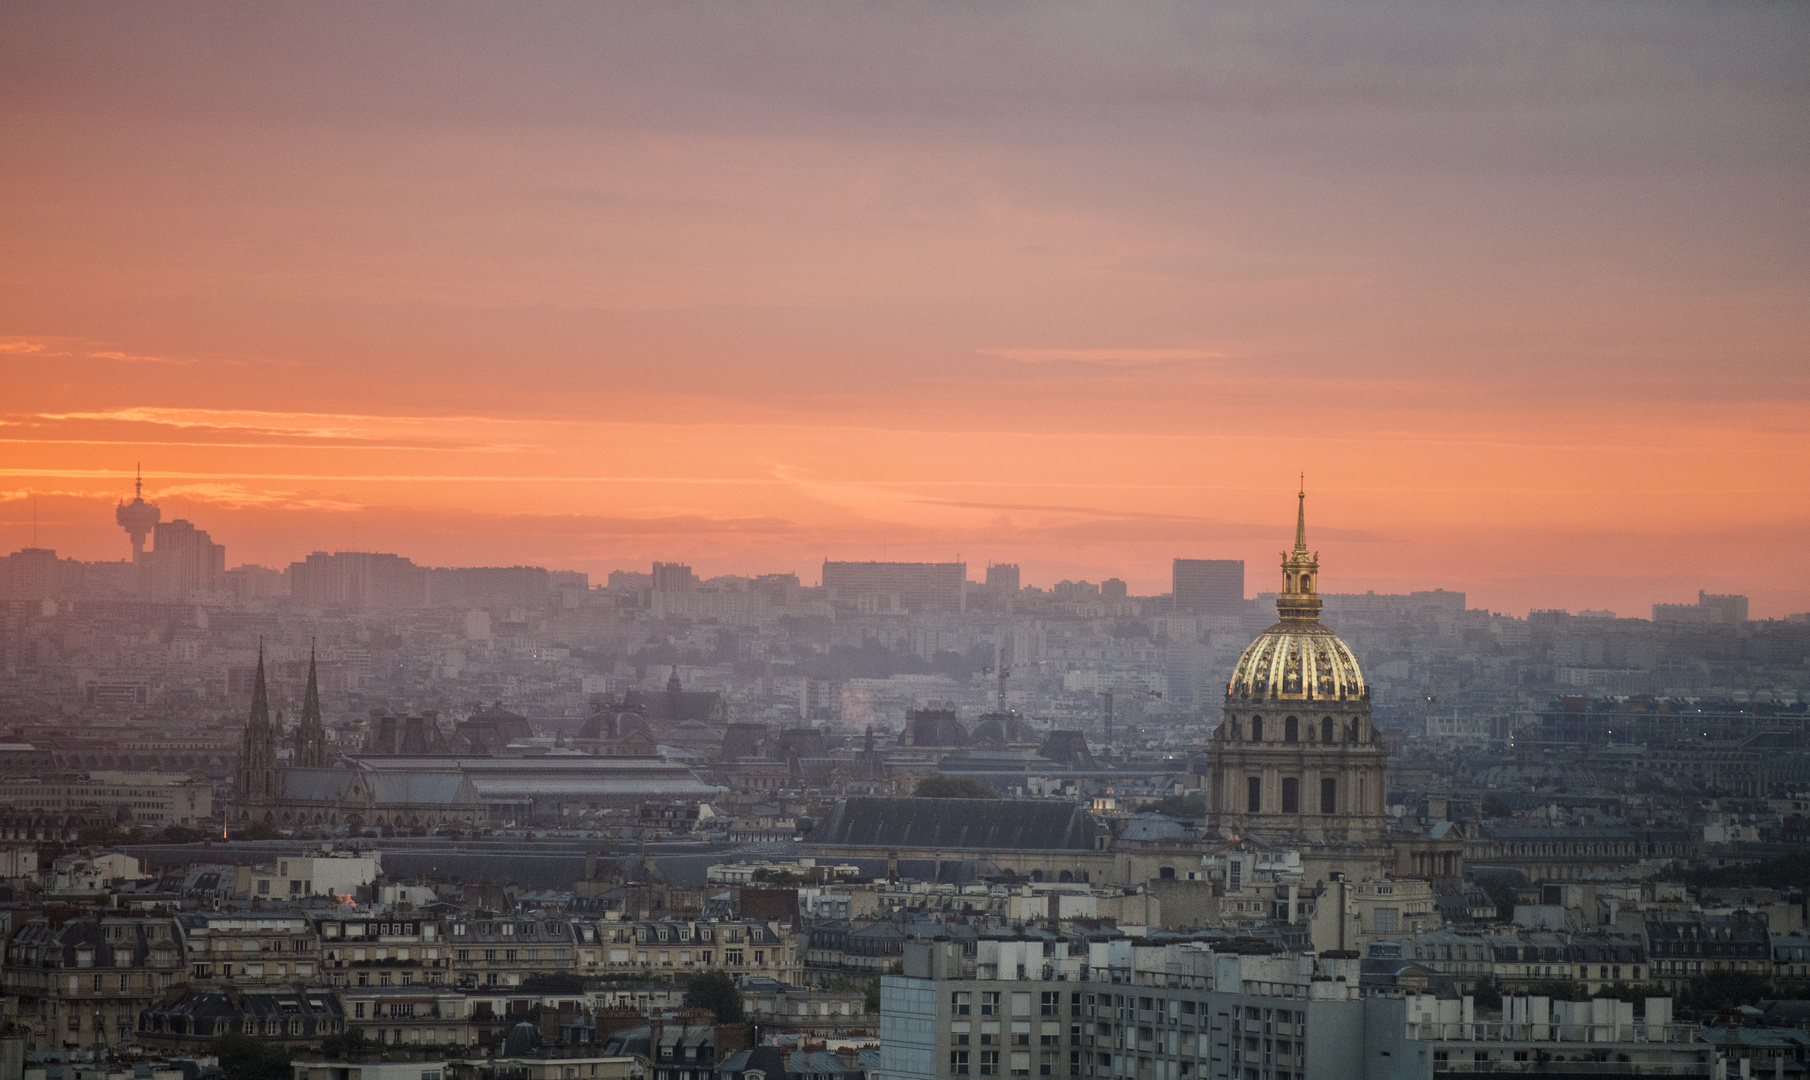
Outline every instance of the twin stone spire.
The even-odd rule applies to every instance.
[[[271,722],[263,646],[261,640],[250,712],[242,749],[242,768],[257,771],[276,769],[277,734]],[[299,768],[324,768],[328,766],[326,743],[321,713],[315,650],[311,647],[310,662],[300,722],[296,731],[295,752],[292,766]]]

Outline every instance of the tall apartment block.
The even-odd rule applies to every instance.
[[[225,548],[212,542],[209,534],[181,518],[154,525],[154,548],[144,555],[149,597],[157,601],[182,600],[211,593],[222,587],[225,573]]]
[[[826,560],[823,565],[822,582],[831,603],[840,609],[852,609],[865,614],[948,612],[965,611],[966,563],[836,562]]]
[[[1173,580],[1172,589],[1174,609],[1177,614],[1234,617],[1243,614],[1245,605],[1244,562],[1240,560],[1177,559],[1173,563]]]

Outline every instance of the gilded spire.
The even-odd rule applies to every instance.
[[[1309,551],[1305,538],[1305,498],[1303,473],[1301,489],[1298,494],[1297,523],[1296,539],[1293,551],[1282,555],[1283,588],[1277,602],[1278,614],[1284,622],[1317,622],[1323,604],[1317,594],[1317,557]]]
[[[1304,471],[1301,475],[1301,485],[1298,496],[1298,506],[1297,529],[1294,551],[1297,554],[1305,554],[1307,550],[1305,538],[1305,525],[1304,504],[1305,500],[1304,483]]]

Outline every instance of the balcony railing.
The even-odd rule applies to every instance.
[[[1684,1044],[1696,1042],[1700,1028],[1694,1024],[1648,1025],[1640,1021],[1630,1025],[1575,1023],[1508,1023],[1494,1022],[1448,1023],[1423,1022],[1407,1024],[1408,1038],[1422,1041],[1467,1041],[1553,1043],[1649,1043]]]
[[[1526,1075],[1531,1069],[1542,1075],[1617,1076],[1659,1076],[1710,1077],[1714,1068],[1706,1059],[1703,1063],[1587,1061],[1552,1061],[1543,1062],[1513,1061],[1476,1062],[1472,1061],[1434,1062],[1432,1075],[1439,1077],[1450,1075]]]

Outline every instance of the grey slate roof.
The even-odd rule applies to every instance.
[[[853,797],[843,800],[809,836],[806,843],[819,845],[1012,850],[1093,850],[1096,825],[1082,807],[1066,801]]]
[[[479,758],[369,757],[359,762],[367,777],[457,771],[469,779],[481,801],[542,798],[619,798],[630,797],[711,798],[725,789],[704,784],[685,766],[650,758],[611,758],[579,754],[516,758]]]
[[[351,770],[340,768],[285,768],[280,773],[283,785],[283,798],[288,801],[298,801],[333,804],[343,799],[355,776]]]
[[[379,772],[375,773],[374,794],[378,805],[432,805],[455,806],[479,804],[479,800],[469,781],[457,770],[405,772]]]
[[[1131,823],[1121,832],[1120,839],[1128,841],[1152,841],[1193,838],[1196,833],[1170,817],[1152,813],[1143,815]]]

